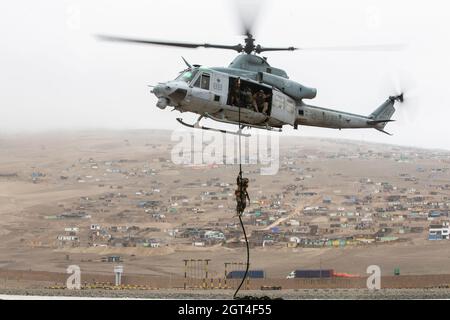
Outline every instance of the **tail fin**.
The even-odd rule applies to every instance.
[[[371,114],[370,113],[369,119],[370,119],[367,123],[370,125],[374,125],[375,129],[384,132],[383,128],[384,129],[388,122],[392,122],[391,118],[397,109],[393,108],[396,101],[403,102],[403,94],[397,96],[392,96],[387,100]]]

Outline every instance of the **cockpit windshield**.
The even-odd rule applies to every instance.
[[[188,70],[183,72],[175,79],[179,81],[185,81],[183,82],[189,83],[192,81],[196,74],[197,74],[198,70]]]

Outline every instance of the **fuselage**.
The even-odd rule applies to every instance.
[[[205,68],[196,66],[183,71],[175,80],[157,85],[152,91],[158,98],[157,106],[163,109],[169,105],[181,112],[192,112],[202,116],[209,116],[215,120],[236,124],[239,120],[243,124],[279,128],[284,125],[299,126],[312,126],[337,129],[370,128],[382,130],[394,112],[387,114],[386,122],[379,122],[373,121],[377,115],[365,116],[306,104],[303,100],[315,98],[317,92],[315,89],[306,87],[289,79],[283,70],[271,68],[264,59],[256,56],[242,55],[238,57],[248,57],[244,60],[237,59],[227,68]],[[252,68],[250,63],[245,70],[240,69],[245,62],[249,63],[249,57],[257,57],[257,60],[251,60],[257,66]],[[265,96],[264,101],[261,100],[259,106],[256,102],[258,92],[262,92]],[[395,100],[388,100],[385,103],[388,108]],[[262,63],[258,66],[258,61]]]

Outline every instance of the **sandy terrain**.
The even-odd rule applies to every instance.
[[[225,263],[245,260],[245,249],[228,247],[219,244],[205,247],[193,247],[191,238],[171,237],[167,230],[188,227],[225,229],[226,224],[236,224],[233,195],[224,200],[201,200],[202,191],[220,191],[219,187],[202,185],[215,177],[220,182],[229,183],[233,190],[237,167],[232,165],[189,167],[172,164],[170,153],[174,143],[167,132],[138,131],[120,132],[103,131],[99,132],[72,132],[29,135],[0,135],[0,269],[64,272],[68,265],[77,264],[85,272],[112,275],[113,264],[101,262],[101,258],[108,255],[121,255],[127,274],[145,274],[158,276],[182,276],[184,272],[183,259],[211,259],[209,267],[210,277],[222,277]],[[291,219],[298,219],[303,224],[314,224],[324,228],[330,225],[330,216],[307,216],[302,213],[304,206],[323,206],[322,197],[329,196],[333,202],[332,211],[336,213],[346,195],[368,196],[379,185],[363,185],[359,180],[368,178],[376,182],[388,182],[398,188],[414,189],[422,195],[429,197],[435,186],[449,183],[450,173],[444,169],[450,167],[450,155],[443,151],[430,151],[363,143],[297,137],[282,139],[280,149],[282,166],[277,176],[260,176],[257,165],[244,166],[251,181],[249,190],[253,201],[264,196],[272,199],[289,185],[301,185],[304,191],[315,192],[314,196],[296,196],[287,190],[280,206],[288,215],[279,217],[268,226],[247,225],[250,235],[257,230],[269,230],[276,225],[287,229],[285,223]],[[402,275],[415,274],[450,274],[450,247],[448,241],[431,242],[427,240],[427,232],[430,221],[398,221],[393,220],[378,222],[366,233],[378,231],[380,223],[398,223],[408,226],[423,226],[424,232],[416,234],[393,234],[404,241],[366,246],[348,246],[341,248],[287,248],[284,242],[267,247],[257,246],[251,250],[251,268],[265,270],[266,277],[283,278],[292,270],[304,268],[331,268],[337,271],[363,275],[369,265],[380,265],[383,275],[392,275],[395,268],[400,268]],[[160,248],[127,247],[89,247],[89,228],[92,223],[108,227],[117,225],[140,226],[142,237],[160,239]],[[163,221],[157,221],[136,204],[144,200],[162,201],[163,206],[176,208],[178,212],[169,214]],[[61,245],[56,239],[68,227],[79,227],[80,246]],[[85,212],[91,217],[84,219],[58,219],[50,218],[66,212]],[[439,190],[429,201],[446,202],[450,196],[449,190]],[[353,235],[356,230],[343,228],[334,234]],[[171,197],[186,196],[189,200],[188,206]],[[383,205],[382,199],[374,199],[370,209]],[[114,196],[109,203],[101,197],[114,192]],[[417,180],[407,182],[401,174],[412,176]],[[355,206],[347,205],[346,211],[356,211]],[[302,169],[302,173],[290,171],[289,167]],[[202,208],[205,212],[195,213],[191,208]],[[297,159],[289,166],[289,159]],[[253,203],[250,208],[259,207]]]

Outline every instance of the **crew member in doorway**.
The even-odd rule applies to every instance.
[[[270,97],[270,95],[266,95],[263,90],[259,90],[253,97],[253,105],[257,112],[261,112],[267,115],[268,103],[266,100]]]
[[[240,84],[240,79],[238,78],[235,82],[232,90],[231,99],[231,105],[234,106],[240,106],[241,97]]]
[[[242,93],[241,97],[243,101],[244,107],[247,108],[251,108],[253,105],[253,95],[250,88],[248,86]]]
[[[241,175],[238,175],[237,180],[237,188],[235,192],[236,199],[237,205],[237,211],[238,215],[242,215],[245,209],[247,204],[247,199],[250,203],[250,199],[247,190],[249,182],[249,178],[242,178]]]
[[[266,94],[265,96],[265,100],[263,110],[262,112],[266,115],[269,116],[268,109],[271,98],[271,94]]]

